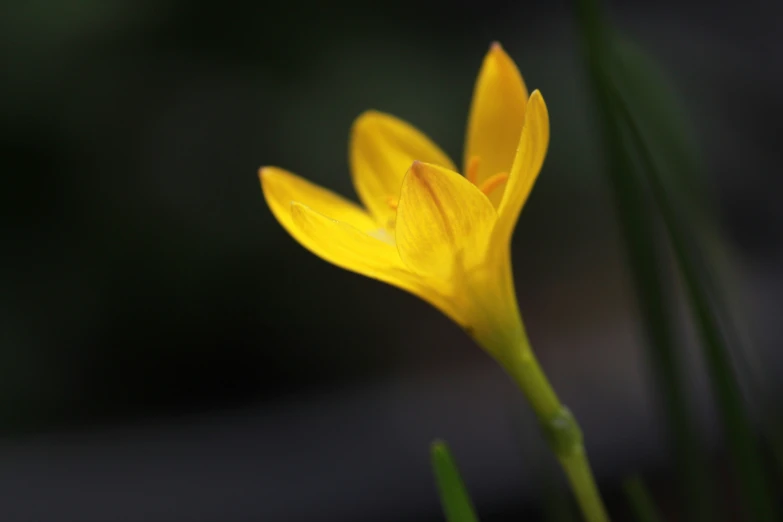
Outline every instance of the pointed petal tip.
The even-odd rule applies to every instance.
[[[258,177],[262,187],[265,192],[269,190],[278,190],[286,181],[290,179],[290,175],[281,168],[272,166],[261,166],[258,171]]]
[[[258,177],[262,187],[264,191],[270,189],[269,184],[274,182],[280,179],[277,175],[279,170],[273,167],[267,166],[263,166],[258,169]]]
[[[411,165],[409,171],[416,179],[422,180],[427,177],[428,173],[434,166],[431,164],[426,163],[419,160],[415,160]]]
[[[355,121],[359,121],[369,116],[370,117],[376,115],[378,111],[371,109],[367,109],[363,111],[356,117]]]
[[[270,179],[276,177],[284,177],[287,172],[279,167],[266,165],[259,168],[258,175],[261,180]]]
[[[510,60],[510,59],[505,49],[499,41],[493,41],[490,46],[489,50],[486,57],[494,61],[506,61]]]
[[[357,126],[367,122],[377,120],[386,116],[386,114],[381,111],[374,109],[368,109],[361,112],[355,119],[353,125],[354,129]]]
[[[546,103],[540,91],[537,88],[530,96],[528,100],[528,107],[536,107],[545,112],[548,113],[548,109],[547,108]]]
[[[368,109],[361,112],[353,121],[351,128],[351,135],[355,137],[360,134],[365,135],[376,135],[381,128],[385,130],[394,118],[389,114],[376,109]]]

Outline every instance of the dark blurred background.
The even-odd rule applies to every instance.
[[[263,201],[256,173],[260,165],[279,165],[355,199],[346,160],[349,126],[358,114],[369,107],[392,113],[420,127],[459,162],[473,82],[490,41],[499,40],[518,64],[529,88],[543,91],[552,117],[552,141],[545,167],[513,238],[517,291],[531,339],[557,390],[582,423],[594,467],[617,521],[625,516],[617,481],[633,471],[645,474],[665,507],[671,498],[672,461],[649,373],[632,289],[605,180],[600,142],[571,5],[567,2],[378,2],[352,6],[229,1],[210,4],[177,0],[6,1],[2,3],[0,88],[3,244],[0,308],[0,520],[7,521],[433,521],[442,519],[428,464],[428,445],[437,436],[449,441],[483,520],[535,520],[560,477],[521,396],[499,368],[447,319],[411,295],[329,266],[300,247],[277,224]],[[780,398],[783,211],[778,204],[783,80],[780,2],[711,2],[621,2],[611,6],[616,23],[663,67],[682,100],[706,170],[703,188],[717,212],[722,244],[734,268],[726,290],[741,311],[753,350],[742,352],[744,378]],[[683,320],[699,424],[719,470],[723,447],[695,346]]]

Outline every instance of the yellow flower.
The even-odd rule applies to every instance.
[[[362,114],[351,129],[350,162],[353,181],[364,208],[277,167],[264,167],[259,171],[264,197],[277,220],[299,243],[323,259],[341,267],[402,288],[426,300],[467,330],[482,346],[502,362],[509,363],[509,351],[526,342],[515,295],[510,258],[510,241],[516,221],[542,166],[549,142],[549,120],[544,100],[537,90],[529,97],[517,66],[498,44],[493,44],[484,60],[476,84],[468,125],[463,176],[457,173],[451,159],[420,131],[393,116],[373,111]]]

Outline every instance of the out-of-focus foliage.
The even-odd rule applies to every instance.
[[[440,499],[447,522],[479,522],[474,508],[454,459],[445,443],[441,441],[437,441],[432,444],[431,451],[432,466],[434,471]]]

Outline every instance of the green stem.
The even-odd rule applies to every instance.
[[[582,431],[573,415],[559,400],[533,353],[526,335],[522,334],[522,348],[515,352],[516,357],[505,361],[505,367],[523,391],[535,412],[550,448],[561,464],[584,518],[585,522],[610,522],[599,492],[584,448]]]
[[[565,472],[573,490],[580,508],[587,522],[603,522],[609,520],[593,477],[591,469],[583,446],[579,445],[574,454],[567,457],[561,457],[559,460]]]

